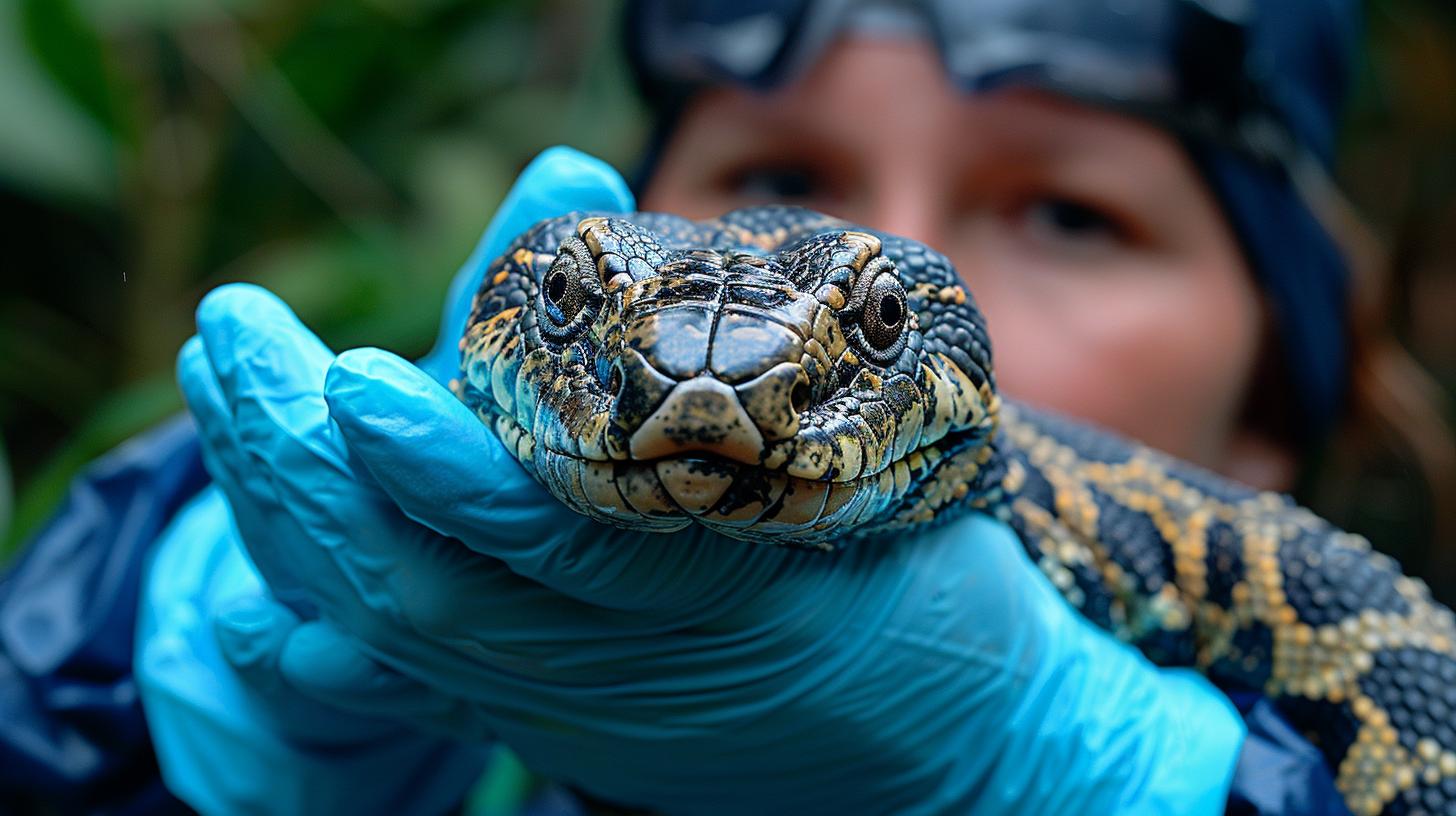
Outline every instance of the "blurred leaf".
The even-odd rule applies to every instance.
[[[491,107],[480,111],[481,126],[497,149],[518,155],[532,155],[547,145],[557,143],[580,144],[583,137],[590,138],[590,134],[568,132],[566,126],[572,95],[567,89],[526,86],[499,93]]]
[[[117,131],[116,110],[108,85],[101,40],[90,26],[90,21],[78,14],[71,0],[20,0],[20,19],[24,36],[31,55],[75,104],[115,138]]]
[[[387,19],[358,3],[330,3],[308,28],[289,41],[275,56],[277,66],[307,108],[330,125],[338,125],[346,113],[378,104],[379,100],[392,96],[393,86],[410,78],[398,72],[401,67],[418,64],[422,45],[418,38],[401,38],[397,29],[387,24]]]
[[[459,241],[461,246],[446,249],[447,257],[462,248],[467,254],[487,224],[504,191],[510,184],[515,170],[508,159],[490,145],[463,135],[446,135],[424,142],[416,151],[409,175],[412,183],[411,192],[421,206],[420,221],[431,231],[430,242],[437,245],[440,240]]]
[[[42,304],[30,300],[18,299],[0,303],[0,393],[24,393],[34,403],[59,416],[78,421],[89,411],[89,402],[97,397],[100,386],[96,373],[107,357],[89,343],[85,328]]]
[[[169,370],[122,389],[105,398],[73,435],[21,491],[16,503],[13,523],[0,540],[0,560],[11,554],[58,508],[72,478],[86,463],[182,409],[182,400]]]
[[[266,0],[78,0],[78,9],[100,27],[114,30],[142,26],[173,26],[203,22],[245,15],[266,5]]]
[[[292,307],[302,320],[334,346],[349,342],[377,342],[360,336],[356,324],[359,317],[377,310],[389,311],[408,308],[409,298],[397,302],[389,290],[389,280],[405,275],[407,252],[397,234],[376,225],[363,235],[341,230],[261,247],[224,271],[211,285],[231,280],[248,280],[270,289]]]
[[[76,104],[29,55],[21,15],[22,7],[16,3],[0,3],[0,110],[6,113],[0,117],[0,175],[19,185],[47,196],[80,198],[97,204],[114,198],[117,184],[113,146],[105,129]]]

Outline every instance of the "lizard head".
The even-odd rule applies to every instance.
[[[938,505],[932,492],[957,489],[929,476],[947,456],[985,447],[995,426],[997,402],[982,317],[943,257],[915,242],[865,231],[801,210],[759,207],[700,224],[661,215],[567,217],[538,225],[487,271],[464,339],[458,392],[548,489],[573,508],[616,525],[667,531],[698,522],[741,538],[820,544],[860,527],[910,519]]]

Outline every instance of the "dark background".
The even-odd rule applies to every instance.
[[[0,7],[0,400],[0,504],[0,560],[52,509],[78,466],[182,407],[170,370],[201,294],[224,281],[252,280],[277,292],[334,348],[374,344],[415,356],[432,342],[444,290],[515,174],[542,147],[565,142],[631,170],[646,133],[645,109],[632,94],[616,35],[616,2],[505,0],[11,0]],[[1369,4],[1368,49],[1342,152],[1341,182],[1395,258],[1386,312],[1397,335],[1440,381],[1446,397],[1456,393],[1456,5],[1446,0],[1376,0]],[[1366,534],[1452,595],[1456,585],[1439,567],[1456,547],[1450,497],[1435,496],[1400,458],[1335,457],[1320,483],[1302,497],[1334,520]]]

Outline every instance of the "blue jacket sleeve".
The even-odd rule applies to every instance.
[[[92,464],[73,483],[64,502],[0,581],[0,801],[9,809],[67,813],[164,814],[189,812],[163,787],[132,671],[134,640],[142,572],[151,546],[182,505],[197,495],[208,482],[190,420],[179,418],[132,440]],[[1319,752],[1285,725],[1270,705],[1256,695],[1238,700],[1250,731],[1232,783],[1229,812],[1245,816],[1345,813]],[[533,813],[580,814],[586,810],[575,798],[558,792],[527,807]]]
[[[127,814],[186,812],[161,784],[132,673],[133,638],[141,574],[149,547],[179,507],[207,483],[191,421],[181,417],[132,440],[90,465],[72,484],[63,503],[0,581],[0,803],[45,803],[51,811]]]

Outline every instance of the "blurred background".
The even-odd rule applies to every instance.
[[[275,290],[334,348],[369,344],[416,356],[432,342],[445,288],[519,168],[544,146],[563,142],[605,158],[630,174],[647,133],[646,109],[634,96],[616,34],[617,3],[559,0],[11,0],[0,5],[0,226],[5,248],[0,304],[0,563],[57,504],[71,475],[85,462],[182,408],[171,374],[175,351],[191,332],[193,306],[208,289],[226,281],[250,280]],[[1343,185],[1392,253],[1396,265],[1385,308],[1398,336],[1452,395],[1456,393],[1456,6],[1447,0],[1369,0],[1368,55],[1347,129],[1340,174]],[[1322,479],[1300,497],[1332,520],[1361,533],[1428,578],[1448,601],[1456,595],[1453,509],[1434,498],[1408,465],[1336,449]]]

